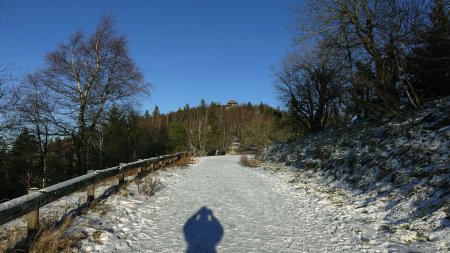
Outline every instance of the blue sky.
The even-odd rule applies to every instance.
[[[276,66],[291,47],[293,32],[290,28],[294,22],[292,8],[302,2],[291,0],[138,0],[133,1],[79,0],[75,1],[63,0],[58,1],[40,0],[0,0],[2,7],[0,11],[0,66],[9,66],[18,78],[44,66],[44,58],[47,53],[55,49],[59,42],[66,41],[73,32],[81,29],[88,33],[96,27],[102,15],[109,15],[113,16],[119,34],[125,35],[128,39],[130,52],[136,63],[144,73],[146,80],[153,85],[151,98],[142,99],[140,111],[151,110],[157,104],[162,112],[174,111],[186,104],[197,105],[202,98],[209,102],[226,103],[230,98],[239,102],[266,103],[275,107],[279,105],[272,83],[274,78],[271,69]]]

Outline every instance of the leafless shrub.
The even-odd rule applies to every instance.
[[[177,167],[187,167],[192,164],[195,164],[196,162],[195,158],[192,156],[184,156],[186,157],[182,157],[178,160],[173,163],[172,166]]]
[[[150,175],[140,180],[140,184],[137,185],[139,186],[138,188],[139,194],[144,195],[151,196],[155,195],[161,184],[161,182],[159,178],[153,175]]]
[[[105,204],[99,199],[96,199],[90,204],[89,209],[90,211],[98,213],[101,215],[105,215],[110,209],[110,207]]]
[[[247,155],[241,155],[240,160],[240,164],[247,167],[259,167],[260,165],[259,161],[252,157]]]

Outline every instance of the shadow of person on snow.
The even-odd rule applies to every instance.
[[[200,209],[193,215],[187,220],[183,228],[184,236],[188,246],[186,253],[216,253],[215,247],[220,241],[224,233],[223,228],[217,218],[213,216],[212,210],[205,206]]]

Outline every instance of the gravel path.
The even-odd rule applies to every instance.
[[[202,157],[198,163],[187,169],[176,169],[161,173],[161,177],[164,187],[154,197],[147,197],[133,193],[133,185],[129,186],[130,196],[113,195],[105,202],[111,210],[102,215],[91,212],[75,220],[76,227],[89,235],[77,248],[82,252],[248,252],[383,252],[392,247],[389,243],[377,240],[371,230],[360,216],[350,208],[337,206],[306,193],[295,189],[293,185],[287,183],[288,175],[243,167],[238,162],[239,156]]]

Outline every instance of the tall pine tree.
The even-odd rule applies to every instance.
[[[419,38],[419,46],[413,49],[409,58],[408,71],[410,75],[413,86],[417,89],[419,96],[423,98],[429,98],[450,95],[450,24],[449,5],[446,0],[435,0],[430,16],[430,25]]]
[[[6,182],[8,185],[6,194],[6,197],[10,199],[23,195],[27,193],[27,188],[40,186],[39,172],[38,145],[35,136],[31,134],[25,127],[14,142],[5,162],[5,174]]]

